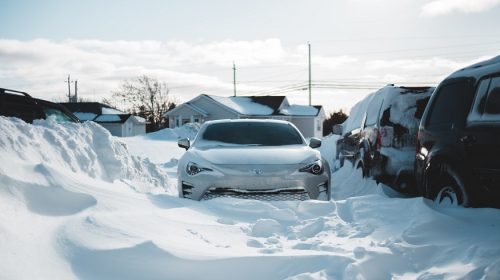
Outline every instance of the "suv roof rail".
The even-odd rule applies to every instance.
[[[400,86],[401,89],[414,90],[427,90],[431,88],[430,86]]]
[[[1,94],[5,94],[6,92],[9,93],[19,93],[27,97],[32,98],[32,96],[25,92],[14,90],[4,88],[0,88],[0,92]]]

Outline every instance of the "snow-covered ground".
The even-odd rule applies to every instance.
[[[199,202],[176,198],[175,164],[184,151],[176,146],[176,139],[191,134],[191,129],[164,130],[151,135],[120,139],[110,136],[104,129],[92,123],[59,125],[49,121],[40,121],[31,126],[16,119],[0,118],[0,279],[302,279],[500,279],[500,209],[471,209],[438,207],[423,198],[404,198],[382,185],[361,178],[359,171],[347,165],[333,174],[333,200],[329,202],[310,201],[302,202],[266,202],[225,198],[204,202]],[[326,158],[333,158],[335,137],[324,138],[322,151]]]

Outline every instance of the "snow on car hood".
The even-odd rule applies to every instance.
[[[278,146],[268,147],[257,146],[253,147],[245,146],[226,146],[193,148],[189,150],[193,155],[198,156],[214,164],[295,164],[308,162],[320,158],[320,153],[307,146],[299,145],[295,145],[291,146]]]

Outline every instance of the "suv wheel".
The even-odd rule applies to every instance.
[[[361,149],[358,155],[358,160],[356,166],[357,169],[361,169],[362,171],[362,176],[363,178],[367,178],[370,176],[369,161],[369,155],[365,152],[364,148],[362,149]]]
[[[469,197],[466,191],[463,181],[455,170],[445,163],[438,167],[435,172],[429,172],[426,176],[426,180],[428,183],[428,189],[430,193],[430,198],[434,200],[434,202],[441,205],[460,206],[466,207],[469,206]]]

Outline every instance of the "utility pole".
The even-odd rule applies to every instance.
[[[66,82],[68,85],[68,102],[71,102],[71,86],[70,88],[71,83],[70,79],[70,75],[68,73],[68,77]]]
[[[234,93],[234,97],[236,97],[236,69],[234,61],[233,62],[233,85]]]
[[[309,42],[308,43],[308,52],[309,70],[309,81],[308,85],[309,95],[309,106],[311,106],[311,46]]]
[[[76,103],[78,102],[77,94],[78,88],[78,82],[76,79],[75,83],[74,96],[73,102]]]

